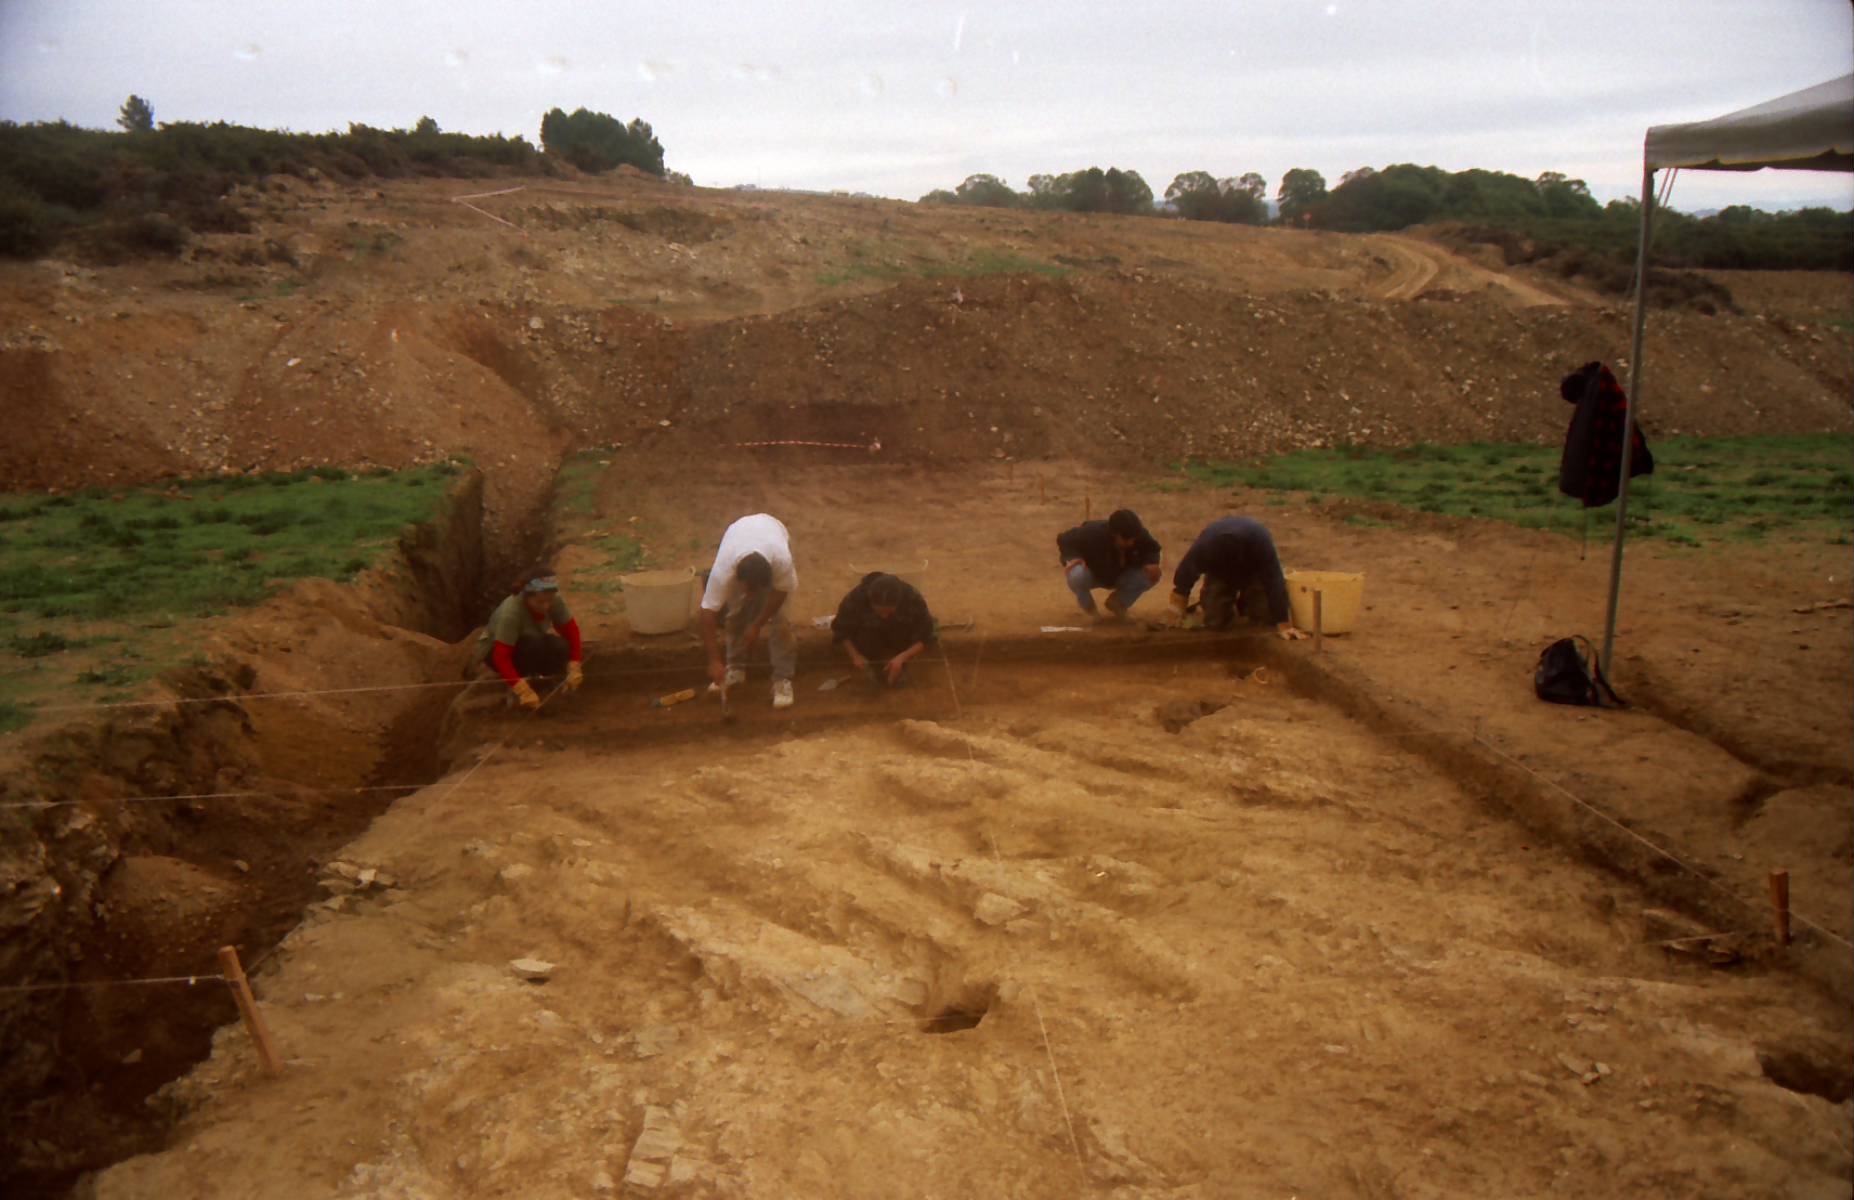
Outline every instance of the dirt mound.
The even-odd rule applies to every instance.
[[[1549,277],[1452,253],[1424,237],[1313,234],[1161,220],[959,209],[829,197],[643,190],[644,184],[531,184],[511,195],[451,204],[456,184],[401,182],[379,190],[319,186],[240,195],[254,231],[196,245],[184,261],[98,269],[50,262],[0,265],[0,407],[18,433],[0,448],[0,486],[37,489],[320,463],[401,465],[465,454],[488,472],[491,535],[513,542],[535,515],[560,452],[572,446],[660,441],[692,428],[706,440],[880,439],[891,452],[926,459],[1061,456],[1122,465],[1340,443],[1554,438],[1562,423],[1551,389],[1569,364],[1628,355],[1626,314]],[[1847,428],[1854,379],[1845,304],[1831,305],[1834,288],[1801,276],[1789,292],[1766,279],[1748,316],[1656,315],[1645,415],[1654,433]]]

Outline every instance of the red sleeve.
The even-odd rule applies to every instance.
[[[563,635],[568,645],[570,653],[570,661],[577,662],[582,662],[582,635],[576,619],[569,619],[565,624],[556,626],[557,630]]]
[[[490,656],[490,662],[498,674],[512,688],[522,680],[515,667],[513,656],[513,646],[496,640],[493,644]]]

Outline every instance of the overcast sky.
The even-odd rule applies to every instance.
[[[921,0],[849,0],[804,4],[762,0],[56,0],[0,0],[0,118],[109,127],[130,92],[150,100],[158,121],[223,121],[304,131],[343,129],[349,121],[402,128],[429,114],[446,130],[522,134],[535,141],[544,110],[579,106],[652,123],[672,167],[704,184],[841,189],[909,199],[985,171],[1022,190],[1028,175],[1096,165],[1137,169],[1159,195],[1180,171],[1261,172],[1273,192],[1287,168],[1314,167],[1334,185],[1348,169],[1402,162],[1582,177],[1601,200],[1639,191],[1641,142],[1647,125],[1705,119],[1854,70],[1854,8],[1845,0],[1061,0],[966,4]],[[1675,182],[1672,205],[1689,211],[1733,204],[1854,206],[1854,176],[1764,171],[1752,176],[1685,171]]]

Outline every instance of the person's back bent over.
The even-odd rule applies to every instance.
[[[900,578],[879,572],[870,572],[842,599],[832,623],[833,643],[842,646],[855,669],[869,672],[874,680],[896,687],[903,681],[906,666],[935,641],[934,620],[919,592]]]
[[[766,636],[772,675],[772,701],[775,708],[787,708],[793,703],[793,680],[796,664],[796,642],[785,608],[797,582],[786,526],[768,514],[756,514],[735,520],[725,531],[701,603],[701,629],[713,689],[726,689],[745,682],[746,661],[762,636]],[[717,623],[725,625],[725,664],[717,641]]]
[[[1282,638],[1292,640],[1308,636],[1292,624],[1284,576],[1272,536],[1264,526],[1249,517],[1225,516],[1207,525],[1178,564],[1174,577],[1171,607],[1180,618],[1187,611],[1192,591],[1201,576],[1204,582],[1200,602],[1207,628],[1226,629],[1233,626],[1239,616],[1253,623],[1272,623]]]

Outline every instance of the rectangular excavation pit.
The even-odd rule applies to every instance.
[[[911,664],[905,684],[895,688],[881,687],[854,673],[840,652],[820,637],[801,637],[794,707],[781,711],[770,708],[770,677],[763,661],[750,667],[747,681],[731,691],[728,718],[708,686],[699,655],[687,642],[673,646],[633,643],[610,656],[589,652],[586,684],[579,694],[551,700],[538,714],[492,704],[448,722],[445,752],[448,761],[475,745],[500,742],[592,746],[606,740],[614,749],[723,736],[745,739],[806,734],[832,728],[910,718],[960,720],[968,710],[1041,703],[1053,689],[1081,686],[1091,673],[1133,674],[1151,679],[1159,689],[1190,679],[1250,679],[1271,653],[1267,633],[1205,634],[1124,626],[1082,634],[997,636],[952,635]],[[695,700],[652,708],[652,700],[693,687]]]
[[[278,1087],[208,1095],[172,1152],[119,1167],[122,1196],[176,1193],[192,1139],[287,1141],[290,1154],[227,1161],[227,1184],[261,1195],[284,1186],[266,1159],[339,1178],[363,1162],[377,1188],[412,1182],[421,1161],[453,1163],[479,1193],[541,1170],[594,1179],[614,1116],[633,1135],[643,1117],[630,1100],[674,1113],[687,1182],[721,1194],[872,1195],[888,1180],[930,1177],[946,1193],[1070,1197],[1082,1186],[1174,1189],[1244,1178],[1268,1189],[1343,1196],[1419,1175],[1437,1194],[1686,1193],[1756,1176],[1773,1194],[1831,1188],[1851,1164],[1832,1103],[1767,1079],[1756,1054],[1764,1030],[1792,1026],[1845,1042],[1846,1014],[1776,973],[1716,971],[1642,943],[1643,895],[1491,810],[1422,755],[1297,689],[1275,653],[1040,659],[1031,643],[973,661],[954,648],[957,714],[942,682],[873,712],[801,699],[795,720],[746,719],[741,737],[694,719],[672,734],[636,703],[649,690],[610,679],[475,770],[399,802],[348,853],[412,883],[392,910],[328,916],[284,949],[265,983],[283,1050],[314,1043],[318,1064]],[[922,982],[922,963],[958,963],[958,981],[1007,981],[981,998]],[[507,977],[506,960],[528,954],[557,964],[544,992]],[[498,1163],[480,1155],[499,1129],[540,1130]],[[1177,698],[1213,705],[1173,733],[1158,715]],[[244,1049],[228,1037],[206,1075],[242,1068]],[[394,1129],[420,1130],[417,1155],[396,1143]]]

